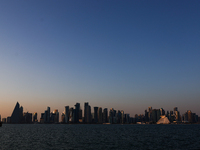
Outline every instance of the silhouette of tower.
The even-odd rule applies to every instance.
[[[94,107],[94,123],[98,123],[98,107]]]
[[[65,123],[68,123],[69,121],[69,106],[65,106],[64,115],[65,113]]]
[[[104,108],[103,113],[103,123],[107,123],[108,122],[108,118],[107,120],[108,116],[108,112],[107,108]]]
[[[98,123],[102,123],[102,108],[100,106],[98,109]]]
[[[21,108],[18,102],[17,102],[15,107],[11,116],[11,123],[21,123],[23,118],[23,109],[22,105]]]

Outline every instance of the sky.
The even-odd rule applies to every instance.
[[[200,115],[200,42],[200,0],[195,0],[191,1],[185,0],[154,0],[150,1],[146,0],[129,0],[125,1],[119,0],[103,0],[99,1],[85,0],[75,0],[77,1],[63,0],[37,0],[31,1],[23,0],[19,1],[12,0],[8,1],[1,1],[0,8],[0,108],[1,118],[10,116],[17,102],[23,106],[24,110],[32,113],[37,112],[39,116],[43,112],[50,106],[52,111],[57,108],[61,115],[65,106],[73,107],[77,101],[81,104],[81,108],[84,109],[84,102],[89,102],[93,110],[94,106],[111,109],[123,110],[133,116],[136,114],[144,114],[144,110],[151,106],[154,108],[163,108],[167,111],[177,106],[181,114],[189,110]]]

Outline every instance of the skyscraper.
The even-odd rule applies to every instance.
[[[124,118],[124,112],[125,111],[121,110],[121,122],[122,124],[125,123]]]
[[[51,122],[51,118],[50,114],[51,116],[50,111],[50,107],[47,107],[47,110],[45,110],[44,115],[44,123],[50,123]]]
[[[108,112],[107,108],[104,108],[103,113],[103,123],[107,123],[108,121]]]
[[[174,107],[174,112],[177,111],[178,111],[178,107]]]
[[[89,104],[88,103],[87,101],[84,106],[84,122],[87,123],[91,123],[91,118],[92,120],[91,115],[91,108]]]
[[[179,115],[178,107],[174,107],[174,120],[176,121],[180,121],[180,113]]]
[[[74,116],[73,118],[74,115],[73,112],[74,114],[73,108],[72,106],[69,110],[69,121],[71,124],[74,120],[73,121]]]
[[[148,107],[148,117],[150,123],[152,120],[152,107]]]
[[[65,106],[64,112],[65,118],[65,123],[68,123],[69,121],[69,106]]]
[[[80,107],[80,103],[76,103],[74,113],[74,123],[79,123],[79,115]]]
[[[44,115],[44,123],[48,123],[48,120],[47,122],[48,119],[47,120],[48,117],[48,112],[49,111],[45,110]]]
[[[161,113],[160,109],[157,109],[157,110],[156,114],[157,112],[156,122],[160,119]]]
[[[10,122],[13,123],[21,123],[23,118],[23,109],[22,105],[21,108],[18,102],[17,102],[15,107],[11,116],[11,118]]]
[[[157,109],[153,109],[152,112],[152,122],[155,123],[157,122]]]
[[[82,123],[82,109],[80,107],[79,114],[79,118],[81,121]]]
[[[145,116],[144,120],[145,122],[149,122],[148,113],[146,109],[145,112]]]
[[[102,108],[100,106],[98,109],[98,123],[102,123]]]
[[[180,116],[179,111],[175,111],[175,119],[176,121],[180,121]]]
[[[50,123],[50,107],[47,107],[47,123]]]
[[[118,110],[117,117],[117,123],[121,123],[121,117],[122,119],[121,115],[121,112],[122,111]]]
[[[23,116],[22,122],[25,123],[32,123],[32,113],[25,112],[24,111]]]
[[[54,115],[53,120],[52,122],[55,123],[59,123],[59,114],[58,109],[55,109],[53,112],[53,117]]]
[[[191,110],[188,110],[187,112],[188,118],[188,122],[192,123],[193,121],[192,113]]]
[[[40,123],[44,123],[45,113],[41,113]]]
[[[91,111],[91,107],[92,106],[88,105],[87,110],[87,123],[91,123],[92,119]]]
[[[36,111],[33,115],[33,122],[38,122],[37,117],[37,113]]]
[[[165,115],[165,112],[163,108],[160,108],[160,111],[161,115]]]
[[[114,119],[114,108],[111,108],[109,112],[109,123],[112,124]]]
[[[125,123],[129,124],[130,120],[130,115],[128,114],[123,115],[125,116]]]
[[[64,111],[61,115],[61,123],[65,123],[65,116]]]
[[[98,123],[98,107],[94,107],[94,123]]]
[[[85,102],[84,105],[84,122],[86,123],[88,119],[87,118],[88,115],[87,114],[88,102]]]

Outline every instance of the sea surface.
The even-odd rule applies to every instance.
[[[200,149],[200,125],[87,125],[79,124],[75,125],[59,124],[4,124],[0,129],[0,149],[11,150],[27,150],[31,149],[38,150],[42,149],[49,150],[76,149],[89,149],[93,150],[102,149],[100,150],[109,149],[123,149],[121,150],[130,149],[173,149],[177,150],[190,149]]]

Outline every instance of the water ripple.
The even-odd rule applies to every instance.
[[[74,125],[52,124],[29,124],[31,125],[23,124],[19,124],[15,125],[11,124],[4,124],[2,128],[0,128],[0,149],[11,149],[15,150],[30,149],[47,149],[51,150],[56,149],[62,150],[69,149],[169,149],[180,150],[187,149],[200,149],[200,143],[199,145],[200,137],[200,125]]]

